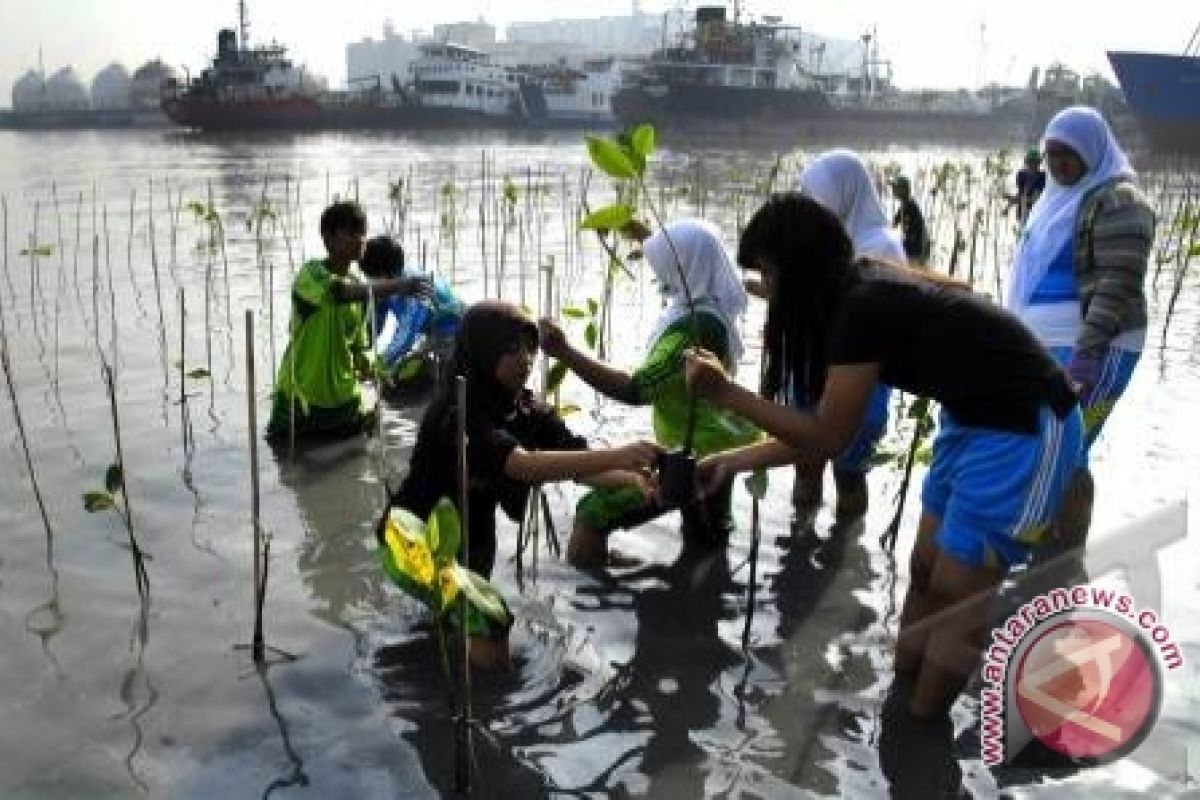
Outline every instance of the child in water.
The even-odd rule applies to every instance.
[[[346,437],[368,430],[375,412],[364,400],[358,377],[369,372],[368,345],[362,302],[371,294],[380,298],[393,295],[421,296],[430,292],[428,281],[396,277],[364,283],[350,274],[350,266],[362,256],[367,217],[356,202],[339,201],[329,206],[320,217],[320,231],[328,256],[306,262],[295,276],[291,293],[292,306],[289,342],[278,369],[267,436],[272,441],[284,441],[294,429],[296,437]]]
[[[466,377],[469,490],[468,505],[469,559],[466,566],[486,578],[491,576],[496,554],[496,510],[499,505],[513,521],[520,519],[532,486],[550,481],[575,480],[593,486],[635,489],[647,497],[654,493],[647,473],[661,451],[656,444],[638,441],[619,447],[589,450],[584,439],[572,433],[551,408],[538,400],[526,386],[539,345],[538,327],[517,305],[490,299],[471,306],[463,318],[451,361],[438,392],[423,418],[407,475],[391,502],[424,520],[441,498],[450,498],[461,511],[457,458],[457,376]],[[482,667],[507,661],[507,628],[471,626],[471,660]]]
[[[431,358],[439,366],[449,358],[464,310],[464,304],[444,280],[419,273],[414,275],[412,266],[406,269],[404,249],[391,236],[382,235],[368,240],[360,262],[360,270],[369,278],[375,280],[403,278],[406,273],[430,281],[432,293],[429,297],[396,295],[376,298],[375,327],[377,358],[384,386],[396,386],[421,377],[423,373],[436,374],[436,369],[428,370]]]

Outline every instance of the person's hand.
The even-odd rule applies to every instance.
[[[1099,379],[1101,368],[1101,359],[1097,356],[1076,351],[1067,366],[1066,370],[1072,386],[1082,405],[1088,405],[1092,394]]]
[[[424,301],[429,301],[433,299],[434,295],[434,285],[432,280],[426,277],[412,277],[401,279],[401,289],[400,294],[417,298]]]
[[[706,457],[698,462],[696,470],[696,489],[699,496],[706,497],[713,494],[729,481],[732,476],[728,465],[719,454]]]
[[[652,502],[657,498],[659,488],[657,479],[654,473],[647,471],[637,472],[630,471],[622,473],[626,480],[627,486],[638,491],[641,495],[643,500],[648,503]]]
[[[571,348],[562,329],[557,322],[549,318],[541,318],[538,323],[540,345],[545,355],[551,358],[562,359]]]
[[[618,459],[618,463],[615,468],[639,472],[649,470],[653,468],[663,450],[658,444],[645,440],[638,440],[613,449]]]
[[[700,348],[692,348],[685,354],[685,374],[688,387],[701,396],[717,400],[726,390],[731,382],[720,359],[710,351]]]

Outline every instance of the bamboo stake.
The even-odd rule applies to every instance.
[[[248,308],[245,312],[245,337],[247,368],[248,427],[251,477],[251,520],[253,536],[254,610],[254,626],[252,644],[252,657],[255,664],[263,664],[265,657],[262,617],[266,588],[265,572],[260,561],[262,554],[262,532],[260,522],[259,474],[257,444],[256,396],[253,314]]]
[[[470,735],[471,707],[471,673],[469,653],[468,608],[465,593],[460,593],[460,616],[462,639],[462,676],[461,707],[456,726],[456,788],[459,792],[471,793],[472,744]],[[459,487],[462,542],[461,548],[463,564],[469,565],[470,542],[469,529],[469,466],[467,456],[468,437],[467,430],[467,385],[465,375],[456,377]]]

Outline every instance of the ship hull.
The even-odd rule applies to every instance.
[[[531,128],[596,127],[594,123],[586,120],[556,119],[530,119],[518,114],[499,114],[451,106],[357,102],[327,103],[311,98],[293,98],[284,100],[227,102],[183,97],[165,101],[164,108],[171,120],[181,126],[197,130],[218,132],[222,131],[427,130],[519,129]]]
[[[1109,52],[1108,56],[1126,99],[1127,105],[1152,148],[1162,152],[1200,154],[1200,57],[1133,52]]]
[[[985,112],[955,111],[932,109],[836,108],[821,91],[754,89],[736,87],[683,85],[657,86],[637,85],[621,89],[613,98],[613,109],[623,126],[649,122],[661,128],[692,133],[813,137],[843,135],[858,138],[926,138],[1010,140],[1035,134],[1040,116],[1035,109],[1018,107]]]

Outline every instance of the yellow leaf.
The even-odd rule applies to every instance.
[[[442,568],[439,574],[439,584],[442,608],[444,608],[451,604],[457,597],[460,590],[456,572],[450,565]]]
[[[389,517],[385,532],[385,541],[399,569],[422,587],[428,589],[432,588],[435,572],[433,559],[425,540],[411,534],[400,526],[393,517]]]

